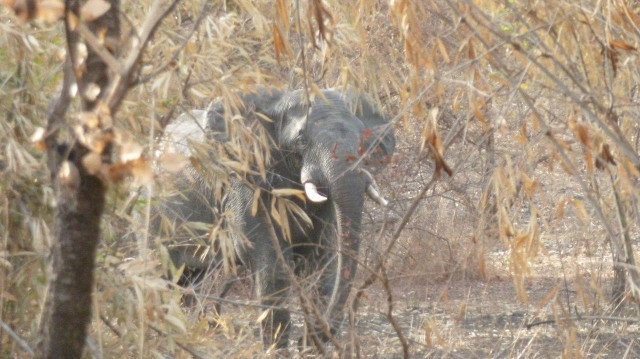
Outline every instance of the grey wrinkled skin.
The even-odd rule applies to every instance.
[[[275,225],[276,233],[287,262],[294,263],[297,275],[312,278],[315,292],[309,293],[323,313],[333,332],[338,329],[343,319],[343,309],[355,274],[365,190],[371,180],[359,169],[374,173],[388,162],[394,150],[395,140],[388,121],[370,97],[351,91],[325,90],[314,98],[308,107],[302,90],[284,92],[273,89],[260,88],[254,93],[240,95],[240,113],[246,126],[262,126],[272,139],[271,158],[266,182],[260,178],[241,178],[234,174],[225,188],[224,204],[216,202],[210,183],[216,179],[204,178],[191,167],[176,175],[174,180],[181,194],[160,201],[157,211],[175,223],[186,221],[215,223],[221,211],[232,214],[228,221],[237,257],[253,273],[258,297],[262,304],[283,307],[289,292],[286,271],[278,262],[269,232],[267,214],[259,210],[255,216],[251,214],[255,186],[260,186],[262,199],[268,208],[271,203],[270,190],[282,188],[302,189],[305,182],[313,183],[327,200],[321,203],[297,200],[297,204],[306,212],[313,226],[298,225],[290,218],[291,241],[285,240],[280,227]],[[165,141],[177,143],[180,151],[189,153],[187,141],[215,141],[223,143],[229,139],[222,102],[214,101],[205,112],[196,110],[182,115],[169,125],[165,132]],[[290,322],[289,311],[275,308],[262,323],[263,342],[267,346],[285,347],[288,341]],[[202,271],[202,265],[193,265],[189,251],[174,248],[169,252],[177,266],[184,264]],[[311,332],[323,340],[327,339],[316,323],[310,323]],[[205,263],[216,262],[210,257],[201,256],[194,262]],[[212,152],[211,162],[217,157]]]

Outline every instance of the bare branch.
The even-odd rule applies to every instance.
[[[175,50],[172,56],[166,63],[162,65],[152,73],[145,76],[141,79],[133,84],[137,85],[148,82],[149,81],[165,71],[166,71],[169,66],[176,61],[179,55],[198,29],[203,21],[209,13],[209,0],[204,0],[200,13],[188,35],[184,38],[182,42],[179,46],[177,50]]]
[[[111,111],[111,115],[115,114],[128,89],[131,84],[133,74],[142,55],[153,35],[164,18],[173,11],[179,0],[171,0],[166,8],[162,8],[164,4],[168,0],[156,0],[152,5],[148,15],[143,24],[139,39],[129,54],[124,61],[121,73],[114,79],[105,93],[104,101]]]
[[[34,356],[34,352],[27,343],[16,334],[4,321],[0,320],[0,329],[4,330],[18,345],[21,349],[31,356]]]
[[[89,46],[111,70],[113,72],[116,74],[122,74],[122,68],[120,63],[100,42],[100,41],[93,33],[83,22],[79,21],[76,28],[78,32],[85,40],[85,41]]]

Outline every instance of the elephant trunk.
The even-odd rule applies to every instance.
[[[318,217],[323,219],[314,225],[317,239],[322,249],[321,260],[317,268],[323,271],[320,278],[321,305],[333,331],[338,328],[342,320],[343,308],[349,294],[351,283],[355,275],[364,197],[369,183],[359,170],[350,168],[352,163],[334,159],[325,162],[314,170],[307,167],[303,171],[301,176],[307,197],[311,201],[320,205]]]
[[[336,231],[333,243],[335,250],[335,267],[328,267],[335,270],[328,276],[333,277],[333,283],[328,283],[331,296],[327,304],[327,313],[334,321],[336,313],[341,313],[355,275],[359,245],[359,237],[361,226],[362,212],[366,183],[356,170],[349,170],[328,187],[335,217]]]

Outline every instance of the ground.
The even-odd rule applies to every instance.
[[[393,284],[393,315],[409,345],[410,358],[528,358],[577,357],[600,358],[640,358],[639,326],[634,304],[629,301],[619,313],[606,312],[610,270],[602,265],[601,250],[589,252],[585,241],[558,246],[558,242],[549,237],[543,244],[545,248],[532,265],[531,274],[525,281],[527,301],[519,299],[514,283],[510,277],[504,251],[497,248],[488,255],[492,266],[491,277],[484,280],[463,278],[439,280],[404,276],[390,279]],[[374,285],[366,291],[358,316],[356,331],[363,357],[378,358],[402,358],[402,347],[395,331],[387,318],[387,295],[381,285]],[[222,335],[241,345],[223,352],[232,357],[240,357],[249,354],[261,356],[256,319],[260,316],[261,309],[224,304],[221,321],[222,326],[209,332],[210,338],[217,342]],[[249,283],[245,280],[229,295],[231,300],[244,301],[250,296]],[[302,332],[302,316],[293,314],[294,325],[290,347],[296,348],[295,341]],[[349,339],[349,329],[346,325],[341,335],[344,340]],[[290,349],[287,355],[300,356],[298,349]],[[293,301],[290,306],[295,309],[298,304]]]

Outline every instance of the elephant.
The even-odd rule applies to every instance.
[[[257,295],[261,303],[272,308],[261,323],[264,346],[286,347],[289,339],[290,313],[284,306],[289,291],[291,270],[300,276],[315,276],[314,299],[333,335],[343,322],[343,311],[356,270],[364,197],[365,193],[382,206],[389,205],[377,189],[372,176],[389,162],[395,150],[395,139],[390,122],[371,97],[350,88],[345,91],[338,89],[321,90],[311,100],[302,89],[289,91],[260,87],[253,92],[237,94],[236,110],[216,99],[206,110],[195,110],[182,114],[165,128],[163,142],[173,144],[182,154],[191,154],[190,144],[201,142],[214,143],[219,149],[233,142],[233,124],[262,137],[268,149],[262,175],[258,163],[253,163],[248,171],[233,173],[226,184],[211,184],[216,181],[191,166],[173,176],[179,194],[159,201],[156,211],[175,222],[217,223],[224,212],[237,259],[253,274]],[[307,222],[298,218],[286,230],[281,222],[274,221],[268,209],[278,189],[297,189],[301,195],[290,200],[306,213]],[[207,271],[206,266],[215,261],[210,251],[194,258],[194,253],[174,247],[168,251],[175,264],[193,268],[188,279],[192,280]],[[313,318],[308,335],[317,340],[326,341],[329,333]],[[219,156],[212,150],[207,160],[214,162]],[[223,192],[223,200],[217,200],[216,190]],[[278,243],[281,250],[280,258],[274,240]],[[257,206],[256,201],[261,199],[263,206]],[[191,232],[182,239],[195,234]]]

